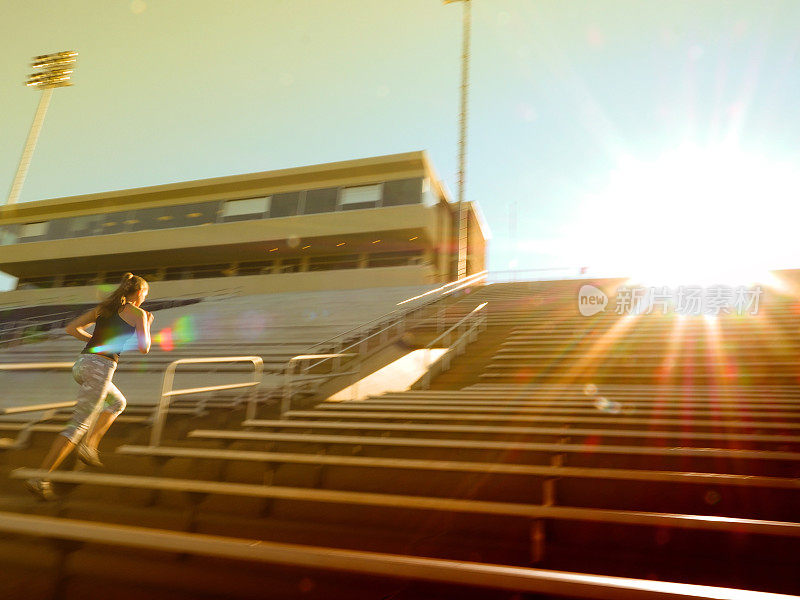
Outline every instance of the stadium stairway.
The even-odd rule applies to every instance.
[[[498,348],[519,330],[528,327],[533,327],[540,323],[543,315],[555,311],[562,311],[574,300],[577,287],[574,282],[517,282],[515,283],[491,284],[465,290],[465,294],[447,307],[444,314],[450,322],[458,320],[483,302],[487,302],[487,326],[478,339],[469,346],[469,352],[454,361],[449,370],[434,378],[429,389],[455,389],[482,381],[482,374],[493,361]],[[606,286],[620,283],[615,280],[608,280]]]
[[[238,408],[170,419],[161,446],[149,446],[146,431],[132,423],[115,425],[102,447],[105,469],[96,471],[70,462],[54,478],[59,500],[38,504],[25,493],[21,480],[32,476],[53,432],[34,432],[32,447],[0,454],[4,484],[0,507],[0,592],[10,598],[82,598],[94,592],[110,598],[386,598],[398,600],[468,598],[744,598],[776,600],[800,593],[800,519],[800,390],[783,378],[778,384],[759,382],[677,385],[650,378],[630,378],[611,369],[581,372],[605,377],[595,383],[572,378],[569,361],[582,358],[583,347],[564,360],[532,360],[533,372],[562,373],[562,378],[458,378],[439,389],[387,394],[362,401],[328,402],[280,416],[265,408],[251,421]],[[490,308],[488,333],[536,330],[540,339],[584,335],[585,322],[570,319],[575,282],[497,284],[475,289],[447,304],[446,312],[453,320],[486,300]],[[500,333],[483,347],[475,345],[452,366],[469,365],[462,373],[507,375],[488,357],[498,354],[506,341]],[[667,330],[648,326],[645,337],[654,346],[670,338]],[[564,325],[565,333],[549,330],[550,320]]]
[[[768,295],[763,299],[757,315],[720,314],[714,317],[651,313],[635,315],[617,314],[611,310],[589,317],[578,313],[578,291],[584,281],[487,285],[475,296],[489,300],[489,327],[474,352],[454,363],[452,370],[432,382],[432,390],[438,385],[448,388],[461,375],[472,374],[468,384],[476,383],[475,378],[487,383],[579,383],[599,385],[605,383],[672,385],[798,385],[796,366],[800,360],[800,340],[796,335],[796,319],[800,307],[794,298]],[[620,281],[606,279],[601,284],[610,290]],[[490,360],[486,360],[493,345],[495,350]]]

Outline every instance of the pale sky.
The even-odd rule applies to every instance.
[[[626,253],[648,256],[648,239],[672,245],[712,230],[746,236],[748,226],[770,234],[755,245],[769,248],[796,228],[794,200],[800,192],[800,64],[800,3],[796,0],[474,0],[468,153],[467,199],[479,201],[491,230],[489,268],[626,268]],[[422,0],[2,0],[0,66],[0,132],[0,192],[7,195],[38,100],[38,92],[22,86],[33,55],[71,49],[80,53],[71,88],[56,90],[21,198],[25,201],[276,169],[424,149],[455,197],[462,6]],[[766,256],[772,268],[793,266],[794,248],[787,242]],[[683,175],[688,163],[729,181],[696,181]],[[722,146],[736,158],[719,161],[714,149],[707,169],[707,149]],[[761,198],[757,180],[773,181],[768,198]],[[637,229],[634,248],[619,238]],[[701,252],[725,253],[697,239]],[[682,224],[695,217],[703,221],[684,232]],[[741,164],[750,177],[740,185]]]

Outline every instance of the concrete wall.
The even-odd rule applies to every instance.
[[[482,229],[479,216],[477,214],[473,203],[470,203],[468,214],[468,226],[467,273],[469,275],[482,271],[486,269],[486,246],[488,237]]]

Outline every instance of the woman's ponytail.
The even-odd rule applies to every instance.
[[[134,275],[129,272],[123,275],[119,285],[99,306],[99,314],[103,316],[108,317],[118,312],[125,304],[128,296],[132,296],[141,290],[148,288],[147,282],[142,278]]]

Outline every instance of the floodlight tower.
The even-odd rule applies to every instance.
[[[56,87],[63,87],[72,85],[70,79],[77,56],[77,51],[65,51],[52,54],[38,56],[34,57],[31,65],[36,71],[29,76],[26,82],[27,86],[41,89],[42,93],[38,107],[22,154],[17,172],[6,204],[13,204],[18,201],[27,172],[42,126],[53,91]]]
[[[468,78],[470,49],[471,17],[471,0],[443,0],[445,5],[461,1],[463,5],[463,22],[462,43],[460,117],[458,193],[458,202],[457,206],[458,218],[458,246],[457,279],[462,278],[466,276],[468,224],[464,199],[465,187],[467,107]]]

